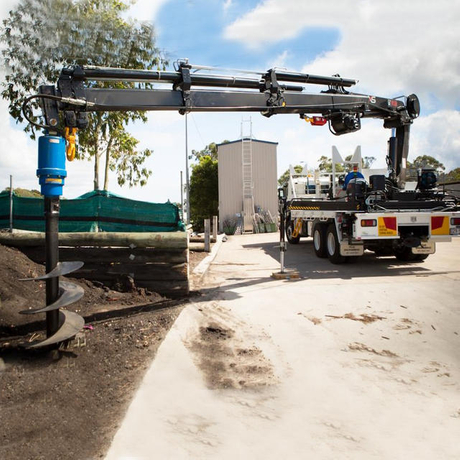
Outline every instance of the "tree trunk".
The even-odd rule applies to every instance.
[[[96,149],[95,159],[94,166],[94,190],[99,190],[99,156]]]
[[[100,162],[99,145],[100,127],[101,123],[101,119],[100,114],[96,114],[98,120],[95,127],[95,146],[94,173],[94,190],[99,190],[99,166]]]
[[[109,173],[110,157],[111,149],[113,138],[111,135],[106,149],[105,161],[106,161],[105,165],[104,186],[103,190],[108,192],[109,177]]]

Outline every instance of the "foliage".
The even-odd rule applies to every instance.
[[[153,153],[149,148],[142,151],[136,149],[139,141],[123,130],[113,137],[113,142],[109,145],[107,150],[110,151],[110,159],[109,168],[113,171],[117,171],[117,182],[122,187],[126,182],[130,186],[134,186],[138,185],[142,186],[146,185],[148,179],[152,173],[151,171],[142,166],[145,160]],[[104,184],[105,191],[108,184]]]
[[[377,160],[376,157],[372,156],[366,156],[361,159],[361,167],[365,169],[367,169],[371,168],[373,163]],[[350,161],[352,160],[353,156],[354,155],[349,155],[345,157],[345,161],[351,162]]]
[[[332,172],[332,158],[327,158],[329,157],[322,155],[318,160],[319,165],[318,168],[320,171],[327,172]],[[361,161],[361,168],[371,168],[373,163],[376,161],[376,158],[372,156],[365,156]],[[341,164],[336,164],[335,167],[336,172],[339,173],[344,172],[346,168]],[[347,155],[344,160],[348,162],[352,160],[353,155]]]
[[[288,181],[290,176],[290,169],[287,169],[278,179],[278,184],[281,186],[285,185]],[[299,165],[295,165],[293,168],[296,173],[301,173],[303,169],[303,166]]]
[[[455,182],[460,181],[460,168],[455,168],[455,169],[451,171],[448,173],[444,174],[440,177],[440,181],[445,182]]]
[[[323,172],[332,172],[332,158],[326,157],[328,156],[322,155],[318,160],[318,169]],[[336,172],[340,173],[344,171],[344,167],[340,164],[336,164],[335,168]],[[351,159],[351,156],[347,157],[347,158]],[[350,160],[345,160],[348,161]]]
[[[332,172],[332,159],[324,155],[318,159],[318,167],[319,171],[326,172]],[[362,158],[362,168],[370,168],[372,164],[376,161],[376,158],[372,156]],[[290,173],[288,168],[278,179],[278,184],[281,186],[287,183]],[[336,164],[335,168],[337,173],[341,173],[345,171],[344,166],[340,164]],[[297,174],[301,172],[303,168],[301,165],[297,165],[293,167]],[[352,159],[352,155],[350,155],[345,158],[345,161],[349,161]]]
[[[192,150],[192,157],[197,160],[205,156],[209,156],[214,160],[218,160],[218,150],[217,145],[214,141],[208,145],[206,145],[204,149],[200,151]],[[223,144],[231,142],[228,140],[225,140],[220,143]]]
[[[428,155],[423,155],[415,158],[415,159],[412,164],[408,162],[408,167],[419,168],[433,168],[437,170],[438,172],[445,171],[445,167],[441,162],[437,160],[433,157]]]
[[[9,113],[19,124],[24,122],[21,107],[25,98],[31,92],[36,92],[40,84],[56,84],[60,69],[64,66],[91,65],[147,69],[163,67],[166,63],[160,56],[159,50],[154,46],[154,28],[148,24],[124,20],[121,15],[129,8],[131,2],[120,0],[21,0],[17,6],[4,21],[0,29],[0,40],[5,45],[2,51],[3,63],[6,69],[6,75],[1,96],[9,101]],[[116,171],[119,182],[131,185],[144,184],[151,172],[138,166],[152,153],[132,148],[133,142],[126,142],[128,134],[125,128],[129,122],[147,119],[144,112],[123,112],[99,113],[90,114],[89,128],[78,133],[79,143],[77,158],[95,158],[94,188],[99,189],[99,166],[101,155],[106,155],[106,176],[103,188],[108,187],[108,170]],[[133,88],[135,83],[120,82],[112,83],[93,83],[92,87],[119,88]],[[131,155],[137,164],[133,171],[126,169]],[[36,133],[33,125],[27,124],[24,129],[34,138]],[[118,149],[118,156],[109,156],[116,144]],[[130,147],[124,151],[124,145]]]
[[[190,205],[191,221],[195,231],[203,231],[204,227],[204,220],[218,214],[218,162],[209,155],[199,157],[199,163],[192,166],[192,172],[190,180]]]
[[[224,219],[222,223],[223,231],[226,235],[234,235],[238,225],[238,219],[235,217],[228,217]]]
[[[365,156],[362,160],[362,166],[364,169],[368,169],[372,167],[373,163],[377,160],[376,157],[372,156]]]
[[[20,197],[41,198],[43,198],[42,197],[41,193],[37,190],[33,189],[34,190],[30,190],[21,188],[13,188],[13,191],[16,196]],[[2,193],[8,193],[10,192],[10,188],[8,187],[4,189]]]

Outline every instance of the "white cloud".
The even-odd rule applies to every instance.
[[[8,103],[0,98],[0,191],[9,186],[10,176],[13,175],[13,186],[32,189],[38,189],[38,180],[35,176],[38,160],[36,143],[30,140],[23,131],[10,127],[11,119],[8,112]]]
[[[410,159],[420,155],[431,155],[443,162],[448,170],[460,166],[460,112],[453,110],[460,105],[460,36],[458,25],[460,18],[460,3],[447,0],[408,2],[396,0],[325,0],[321,2],[289,0],[267,0],[226,28],[223,35],[228,39],[238,41],[248,47],[255,49],[288,39],[293,39],[309,27],[334,28],[340,32],[340,39],[335,48],[318,56],[311,62],[298,62],[298,69],[308,73],[330,75],[338,73],[345,77],[359,79],[358,92],[388,96],[415,93],[421,98],[422,116],[412,125]],[[279,144],[278,155],[279,173],[283,172],[289,165],[303,161],[313,168],[321,155],[330,155],[331,146],[335,144],[344,155],[352,154],[357,144],[362,146],[363,155],[377,157],[376,167],[384,167],[389,130],[382,129],[381,121],[364,121],[362,130],[357,133],[338,137],[332,137],[326,128],[308,127],[300,123],[292,124],[278,116],[276,129],[261,131],[265,135],[272,138],[275,131]]]
[[[128,11],[124,16],[130,17],[136,19],[140,21],[154,21],[160,9],[163,5],[170,0],[137,0],[134,4]]]
[[[231,8],[233,3],[232,0],[224,0],[223,8],[224,12],[226,12]]]
[[[239,18],[224,30],[224,38],[239,41],[251,48],[256,48],[297,36],[302,29],[310,25],[330,25],[334,23],[333,18],[327,14],[327,7],[319,5],[315,2],[291,0],[268,0],[261,3],[247,14]],[[336,6],[341,11],[329,12],[335,17],[345,14],[344,20],[348,15],[339,7],[344,1],[336,1]]]
[[[422,117],[414,123],[411,134],[411,153],[408,160],[414,160],[417,156],[424,155],[432,156],[442,162],[448,171],[460,166],[460,112],[449,110],[441,110],[426,117]]]
[[[257,46],[270,46],[274,41],[297,36],[305,27],[316,26],[336,27],[340,30],[341,38],[335,49],[320,56],[310,63],[300,62],[298,68],[311,73],[326,74],[340,73],[345,77],[361,79],[360,90],[374,92],[383,96],[414,92],[422,96],[422,117],[415,121],[411,133],[411,159],[424,154],[437,157],[450,169],[460,166],[460,113],[451,108],[459,96],[460,52],[455,46],[459,41],[458,23],[460,5],[456,2],[441,0],[434,4],[419,0],[417,7],[393,0],[354,1],[348,0],[319,2],[291,0],[268,0],[233,24],[225,32],[227,37]],[[362,130],[356,133],[337,137],[331,135],[326,127],[313,127],[300,120],[297,115],[279,115],[268,119],[255,113],[252,117],[254,136],[259,139],[278,142],[278,170],[280,174],[291,164],[303,162],[314,168],[320,155],[330,155],[332,144],[345,156],[352,153],[357,145],[362,145],[363,155],[377,157],[376,167],[385,167],[385,158],[390,131],[383,129],[381,121],[364,120]],[[185,169],[185,146],[184,117],[175,112],[156,112],[150,114],[148,124],[135,124],[131,132],[141,143],[141,148],[152,148],[154,152],[147,165],[154,172],[145,188],[117,188],[115,175],[111,174],[110,190],[130,198],[154,201],[179,200],[180,171]],[[5,101],[0,101],[0,190],[8,186],[10,173],[15,176],[15,187],[39,188],[35,173],[37,166],[37,143],[30,141],[20,128],[12,125]],[[194,113],[189,119],[189,150],[201,150],[208,142],[239,139],[242,118],[247,119],[250,115],[238,113]],[[76,161],[67,164],[68,178],[63,192],[67,198],[75,197],[92,189],[93,163]],[[141,0],[130,14],[139,19],[149,20],[154,18],[166,0],[157,1]],[[435,94],[445,106],[442,110],[427,115],[426,108],[430,93]],[[287,46],[284,52],[274,56],[273,65],[284,66],[287,59],[292,63],[292,52]],[[0,14],[4,15],[18,0],[0,2]],[[439,16],[441,11],[449,11],[444,20]],[[232,2],[231,9],[236,9],[238,3]]]
[[[3,0],[0,4],[0,18],[4,18],[7,17],[9,11],[13,9],[19,1],[20,0]]]
[[[287,50],[284,50],[284,51],[274,58],[271,63],[269,63],[268,67],[271,68],[286,68],[286,61],[291,57],[291,53]]]
[[[417,92],[426,100],[432,93],[450,108],[460,104],[460,56],[458,24],[460,20],[460,3],[448,0],[408,2],[397,0],[327,0],[320,2],[289,0],[267,0],[229,26],[224,33],[227,39],[239,41],[249,47],[267,46],[271,43],[298,36],[301,31],[309,27],[331,27],[339,30],[341,35],[340,41],[335,49],[317,57],[313,62],[299,64],[305,72],[330,75],[338,72],[345,77],[360,79],[360,88],[381,92],[383,94],[394,95],[402,91]]]

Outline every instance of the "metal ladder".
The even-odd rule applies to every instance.
[[[244,233],[253,233],[253,221],[254,207],[253,186],[252,161],[252,140],[250,139],[242,139],[242,162],[243,196],[243,227]]]

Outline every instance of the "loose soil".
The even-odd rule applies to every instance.
[[[85,317],[86,327],[68,346],[58,349],[26,350],[20,345],[44,336],[45,314],[19,315],[20,310],[45,306],[45,282],[20,282],[20,278],[35,277],[44,273],[44,267],[34,263],[19,251],[0,245],[0,458],[4,460],[22,459],[86,459],[103,458],[134,393],[164,338],[188,299],[171,301],[157,294],[132,286],[131,292],[120,292],[83,280],[71,280],[85,289],[85,295],[81,300],[67,308]],[[191,270],[203,257],[205,253],[190,253]]]

